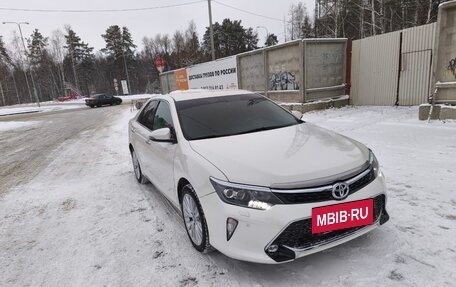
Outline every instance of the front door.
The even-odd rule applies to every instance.
[[[177,144],[160,142],[149,141],[147,149],[147,164],[150,168],[152,174],[153,181],[152,183],[170,199],[174,198],[175,193],[174,188],[174,157],[176,150]],[[152,131],[164,128],[172,128],[174,127],[171,114],[170,105],[165,101],[160,101],[156,110],[153,122]]]
[[[153,177],[153,173],[150,166],[151,162],[148,158],[149,156],[149,138],[151,131],[153,128],[153,121],[156,109],[158,105],[158,101],[150,101],[144,108],[141,112],[136,121],[132,122],[131,131],[133,140],[132,143],[139,161],[141,168],[142,173],[151,181],[156,181]]]

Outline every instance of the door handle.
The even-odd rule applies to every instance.
[[[144,141],[146,142],[145,143],[149,145],[153,142],[149,139],[148,139]]]

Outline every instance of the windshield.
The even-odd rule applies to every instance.
[[[253,94],[247,94],[243,95],[238,95],[208,98],[180,101],[175,102],[182,130],[184,135],[187,140],[194,140],[228,136],[280,128],[298,124],[302,122],[291,114],[261,95]]]

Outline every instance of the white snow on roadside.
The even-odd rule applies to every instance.
[[[0,110],[0,116],[18,114],[44,112],[49,112],[67,109],[74,109],[81,108],[84,106],[74,105],[51,105],[47,104],[45,105],[41,105],[41,107],[37,107],[36,105],[32,106],[26,106],[18,107],[14,106],[8,107],[1,107]]]
[[[38,107],[35,103],[21,104],[20,105],[4,106],[0,107],[0,116],[19,114],[28,113],[45,112],[49,112],[67,109],[74,109],[85,108],[85,97],[80,99],[73,100],[62,102],[54,101],[44,102],[39,104],[42,106]],[[119,96],[122,100],[124,104],[130,104],[132,100],[146,100],[156,95],[152,94],[137,94],[139,95],[123,96]]]
[[[96,132],[83,133],[76,139],[65,142],[55,153],[53,162],[28,184],[16,187],[0,199],[0,286],[105,286],[363,286],[453,286],[456,281],[456,184],[456,122],[418,122],[418,108],[366,107],[355,108],[347,107],[304,114],[304,120],[346,135],[366,144],[376,153],[386,176],[389,194],[388,205],[391,220],[383,226],[368,234],[338,247],[282,265],[260,265],[233,260],[219,253],[201,254],[192,249],[179,216],[151,185],[141,185],[136,182],[132,171],[127,144],[127,122],[134,114],[127,111]]]
[[[5,121],[7,122],[0,121],[0,131],[17,129],[30,126],[39,124],[41,122],[35,121],[29,121],[25,122],[15,121]]]

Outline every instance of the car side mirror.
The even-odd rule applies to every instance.
[[[170,128],[166,127],[167,128],[163,128],[152,131],[149,137],[150,140],[156,142],[161,142],[176,143],[176,140],[172,130]]]
[[[303,115],[301,112],[294,110],[290,112],[297,118],[300,119],[302,119]]]

